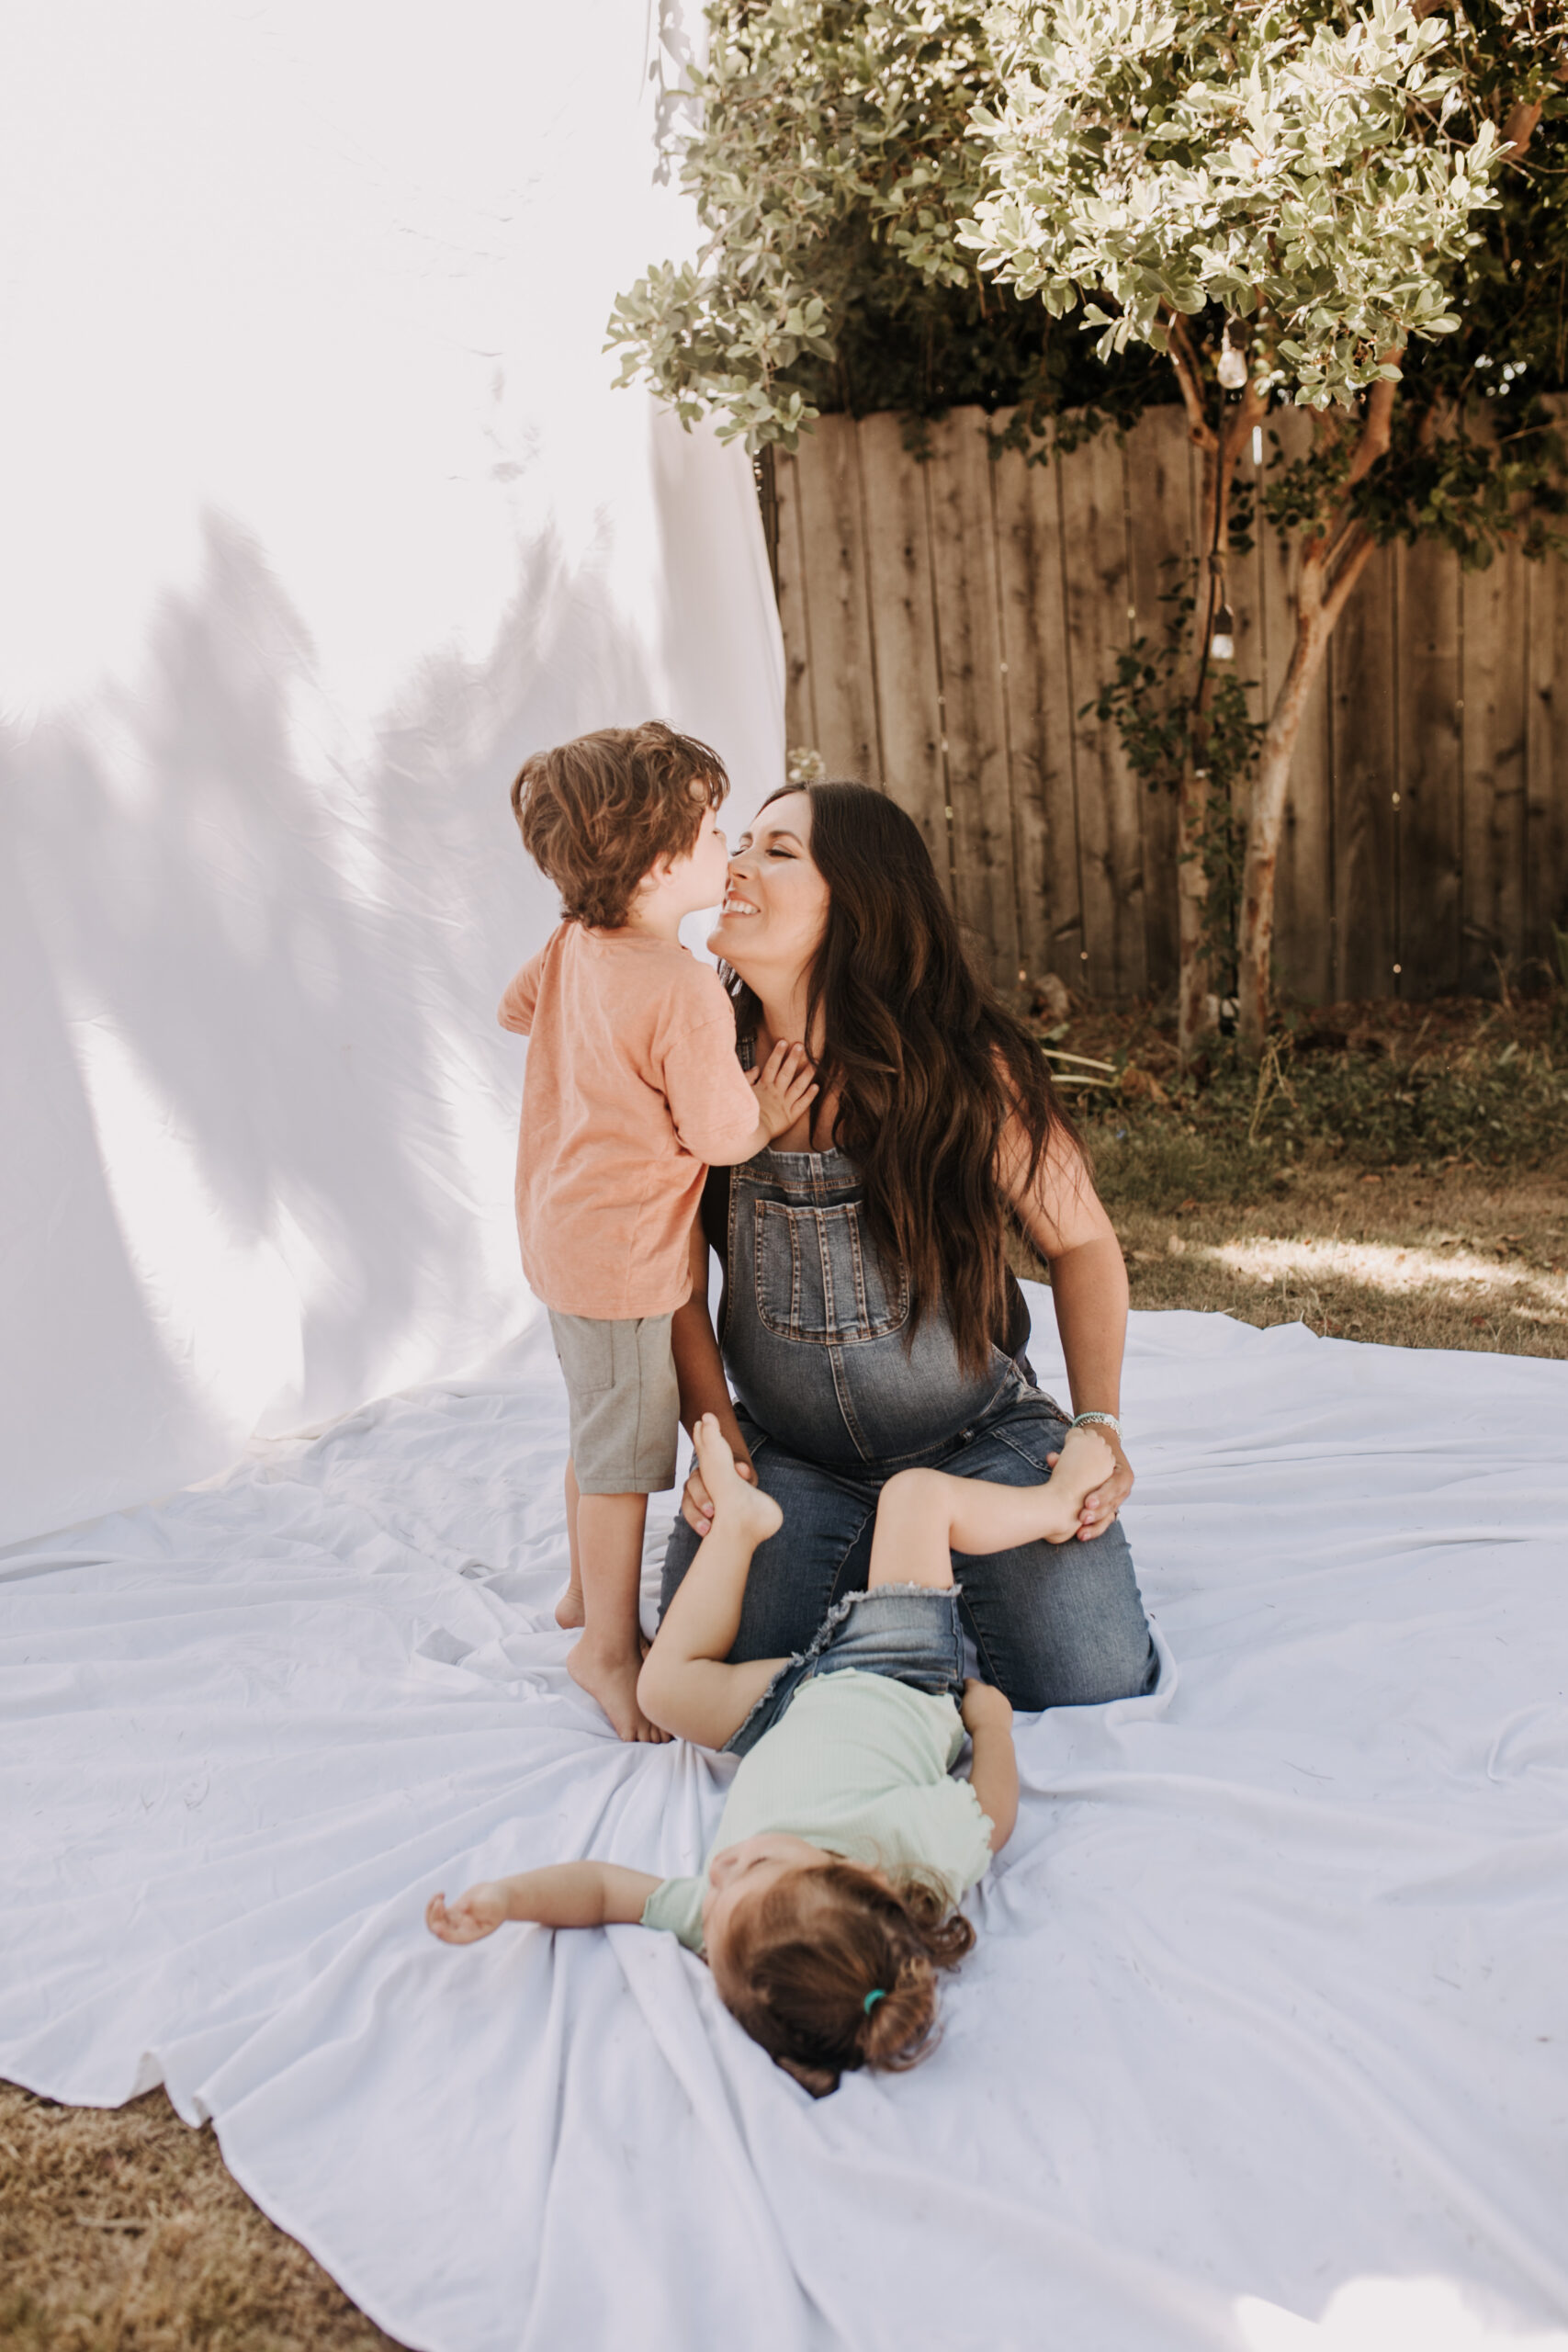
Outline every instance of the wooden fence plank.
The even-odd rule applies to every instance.
[[[1486,571],[1466,574],[1461,584],[1463,640],[1462,663],[1462,947],[1461,986],[1488,994],[1496,990],[1498,961],[1506,967],[1518,960],[1523,938],[1528,620],[1524,559],[1512,551],[1500,555]]]
[[[809,616],[810,583],[800,530],[800,459],[781,453],[774,459],[774,492],[777,513],[777,596],[785,658],[785,726],[787,748],[817,746],[818,731],[813,695],[815,670],[811,656]]]
[[[1282,993],[1314,1002],[1328,999],[1334,989],[1334,882],[1328,670],[1325,662],[1304,711],[1292,769],[1276,881],[1275,975]],[[1299,553],[1292,537],[1277,533],[1264,518],[1259,525],[1263,621],[1260,629],[1265,706],[1270,708],[1286,676],[1295,639],[1298,603]],[[1265,483],[1270,465],[1293,462],[1305,454],[1311,439],[1311,420],[1304,412],[1290,408],[1265,425]]]
[[[813,460],[798,473],[798,514],[805,567],[810,582],[815,742],[830,775],[873,778],[881,769],[874,682],[875,667],[865,566],[860,458],[855,421],[848,415],[824,415],[817,428]]]
[[[1099,721],[1089,704],[1114,673],[1116,657],[1130,642],[1127,539],[1122,447],[1111,434],[1103,431],[1066,459],[1058,458],[1067,639],[1085,937],[1080,967],[1084,984],[1092,994],[1124,998],[1142,993],[1146,984],[1142,857],[1137,786],[1127,766],[1114,723]]]
[[[1032,980],[1053,971],[1075,987],[1081,987],[1083,931],[1073,769],[1072,701],[1066,658],[1057,470],[1052,463],[1029,464],[1018,451],[1008,451],[992,467],[1011,786],[1018,842],[1021,961]]]
[[[1399,841],[1398,993],[1414,996],[1441,993],[1458,987],[1461,967],[1460,583],[1458,560],[1451,552],[1431,542],[1418,542],[1394,549],[1398,647],[1397,767],[1394,776]]]
[[[997,559],[987,441],[972,410],[964,410],[933,424],[928,477],[931,533],[931,562],[944,720],[944,747],[958,916],[973,948],[997,985],[1010,992],[1021,981],[1014,830],[1008,762],[1008,730],[1003,692]]]
[[[930,556],[926,475],[903,448],[900,422],[896,415],[881,413],[862,419],[858,430],[864,503],[866,566],[875,631],[877,729],[881,749],[881,782],[919,824],[943,882],[952,887],[952,854],[942,747],[942,729]]]
[[[1559,561],[1530,564],[1526,577],[1529,605],[1529,674],[1527,826],[1527,892],[1524,947],[1525,956],[1540,959],[1554,978],[1568,981],[1557,960],[1552,929],[1568,930],[1568,687],[1558,693],[1556,680],[1568,677],[1568,570]]]
[[[816,746],[833,768],[881,779],[914,817],[998,981],[1053,970],[1092,993],[1123,997],[1168,985],[1174,967],[1174,809],[1130,776],[1115,729],[1081,716],[1134,634],[1157,635],[1160,557],[1193,545],[1193,466],[1179,411],[1149,411],[1122,447],[1104,434],[1065,458],[1030,469],[1015,452],[991,467],[973,408],[945,421],[923,469],[904,450],[897,417],[829,418],[795,458],[776,460],[779,604],[785,650],[788,741]],[[1276,978],[1287,997],[1496,989],[1495,953],[1510,969],[1549,950],[1551,922],[1568,921],[1568,696],[1555,683],[1568,666],[1568,572],[1508,555],[1463,582],[1442,550],[1420,546],[1380,554],[1359,587],[1308,707],[1292,773],[1278,877]],[[1238,673],[1258,678],[1260,710],[1278,694],[1293,643],[1294,550],[1263,524],[1255,560],[1233,560],[1229,590],[1238,626]],[[1300,454],[1311,420],[1289,410],[1271,422],[1287,458]]]
[[[1336,938],[1334,992],[1338,999],[1384,996],[1393,992],[1396,936],[1397,873],[1393,780],[1397,771],[1392,550],[1382,548],[1371,557],[1330,643]]]
[[[1165,407],[1145,411],[1125,439],[1125,464],[1129,527],[1129,628],[1134,639],[1147,639],[1152,651],[1163,646],[1173,610],[1169,596],[1185,591],[1192,578],[1197,527],[1194,454],[1183,408]],[[1177,798],[1172,789],[1140,786],[1146,986],[1156,992],[1174,987],[1178,967]]]

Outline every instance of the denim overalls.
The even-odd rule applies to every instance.
[[[908,1279],[880,1263],[864,1233],[861,1186],[854,1165],[843,1152],[764,1152],[742,1167],[712,1174],[704,1219],[726,1271],[718,1338],[760,1482],[784,1507],[785,1525],[755,1555],[733,1657],[785,1657],[807,1648],[831,1606],[865,1584],[877,1489],[892,1472],[916,1464],[1017,1485],[1043,1479],[1066,1432],[1061,1409],[1035,1387],[1026,1360],[995,1346],[982,1374],[964,1369],[946,1317],[930,1312],[909,1342]],[[1021,1709],[1098,1702],[1150,1689],[1158,1668],[1120,1521],[1090,1544],[1041,1544],[960,1563],[964,1616],[984,1671]],[[697,1538],[678,1520],[665,1557],[665,1604],[691,1563]],[[728,1217],[714,1222],[728,1189]]]

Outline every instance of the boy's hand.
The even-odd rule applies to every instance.
[[[1010,1703],[998,1687],[970,1677],[964,1682],[960,1712],[965,1728],[973,1737],[976,1730],[989,1725],[1010,1727],[1013,1713]]]
[[[449,1907],[440,1892],[430,1900],[425,1916],[427,1927],[439,1939],[453,1944],[468,1944],[490,1935],[509,1917],[505,1889],[498,1883],[481,1883],[470,1888]]]
[[[812,1067],[801,1045],[782,1043],[775,1045],[762,1070],[752,1074],[751,1082],[756,1092],[759,1121],[772,1140],[793,1126],[818,1092]]]

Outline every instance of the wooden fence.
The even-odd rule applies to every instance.
[[[1123,999],[1164,989],[1176,976],[1175,801],[1131,775],[1115,729],[1086,709],[1129,641],[1164,629],[1165,558],[1193,553],[1199,464],[1178,408],[1149,411],[1123,441],[1109,431],[1044,465],[988,454],[983,412],[964,408],[935,426],[926,463],[907,454],[896,415],[830,416],[774,468],[777,582],[786,655],[789,743],[819,751],[829,773],[882,781],[921,826],[964,925],[1006,988],[1052,970],[1089,994]],[[1551,922],[1568,922],[1568,694],[1553,695],[1568,641],[1568,567],[1507,556],[1476,574],[1431,544],[1378,551],[1340,623],[1298,748],[1279,877],[1277,976],[1281,989],[1306,1001],[1481,989],[1551,952]],[[1282,678],[1293,631],[1290,547],[1261,525],[1253,551],[1229,562],[1238,673],[1259,716]],[[1307,421],[1291,413],[1281,421],[1287,447]]]

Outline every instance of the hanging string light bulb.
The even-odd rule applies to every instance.
[[[1245,352],[1239,345],[1232,340],[1231,323],[1227,322],[1224,342],[1217,364],[1217,376],[1221,388],[1229,392],[1235,392],[1245,388],[1247,379],[1247,365]]]
[[[1211,659],[1228,662],[1235,658],[1235,617],[1223,584],[1220,604],[1214,615],[1210,645]]]

